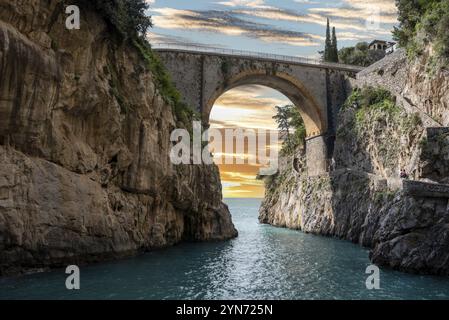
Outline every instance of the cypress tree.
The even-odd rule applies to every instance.
[[[333,62],[337,62],[339,61],[338,52],[338,46],[337,41],[336,30],[334,26],[332,32],[331,50],[330,59],[329,61]]]
[[[325,44],[324,57],[324,61],[332,61],[330,60],[331,58],[332,44],[330,30],[330,24],[329,19],[328,17],[327,22],[326,37]]]

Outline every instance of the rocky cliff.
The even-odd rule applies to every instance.
[[[185,119],[160,92],[155,78],[141,52],[127,42],[118,41],[110,27],[90,5],[81,7],[81,30],[69,30],[65,28],[65,9],[61,0],[35,1],[0,0],[0,275],[44,268],[86,263],[131,255],[147,250],[173,245],[181,241],[227,240],[237,235],[227,208],[222,202],[221,185],[217,168],[213,166],[173,166],[169,159],[171,130],[186,127]]]
[[[266,180],[267,188],[266,196],[260,211],[261,222],[349,240],[371,248],[371,260],[377,264],[408,272],[430,274],[449,275],[449,186],[444,183],[449,183],[449,128],[442,126],[448,113],[445,87],[449,85],[449,77],[436,79],[429,75],[423,76],[417,71],[422,61],[408,62],[403,52],[398,52],[360,73],[352,85],[363,89],[354,91],[340,111],[333,159],[329,174],[313,178],[307,176],[307,169],[303,149],[282,159],[279,174]],[[433,99],[432,110],[424,108],[420,102],[426,94]],[[409,175],[409,180],[399,179],[400,169],[405,169]],[[439,71],[438,78],[445,72]]]

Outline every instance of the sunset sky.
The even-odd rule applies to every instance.
[[[375,39],[392,40],[391,31],[397,22],[397,13],[394,0],[337,0],[331,1],[315,0],[147,0],[151,6],[150,13],[153,17],[154,27],[148,37],[152,43],[173,43],[192,44],[268,53],[314,58],[319,59],[318,52],[324,49],[326,18],[330,19],[331,25],[336,27],[340,48],[353,45],[361,41],[369,42]],[[261,86],[245,86],[228,91],[216,102],[211,115],[212,126],[218,128],[232,127],[276,129],[276,125],[272,119],[276,105],[290,104],[288,99],[277,91]],[[264,190],[262,182],[254,180],[260,167],[247,165],[221,165],[220,169],[223,183],[225,197],[258,198],[263,197]]]
[[[276,114],[275,110],[275,106],[281,106],[291,104],[289,100],[283,95],[277,91],[264,86],[246,86],[231,90],[222,95],[217,101],[212,110],[211,117],[211,128],[233,128],[277,130],[277,126],[272,117]],[[264,186],[262,181],[255,179],[261,167],[257,165],[236,165],[219,165],[223,184],[224,196],[241,198],[245,197],[258,198],[262,198],[264,194]],[[236,154],[236,157],[244,158],[246,155]],[[277,146],[269,146],[273,148]]]

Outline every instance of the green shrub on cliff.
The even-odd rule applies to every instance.
[[[432,42],[437,57],[445,60],[449,59],[449,38],[447,34],[449,30],[449,0],[396,0],[399,13],[398,19],[400,23],[399,28],[395,28],[394,34],[395,38],[401,46],[406,48],[408,53],[409,57],[413,58],[421,54],[425,46]]]
[[[144,41],[134,40],[133,43],[135,47],[139,50],[139,52],[146,62],[148,67],[152,73],[155,77],[156,84],[161,94],[166,98],[175,105],[179,103],[181,99],[180,93],[177,90],[173,84],[170,76],[162,62],[157,55],[155,55],[148,43]]]
[[[369,171],[374,169],[383,174],[397,172],[398,166],[405,157],[398,147],[406,143],[410,146],[408,150],[412,152],[422,135],[423,131],[421,117],[415,113],[410,114],[400,106],[396,104],[395,97],[388,91],[382,88],[365,87],[355,89],[347,101],[340,113],[339,127],[337,131],[337,145],[341,150],[335,154],[340,155],[340,162],[350,166],[356,163]],[[355,151],[355,155],[347,154],[346,146],[351,146]]]
[[[189,129],[193,125],[191,124],[192,120],[199,120],[200,116],[191,108],[183,102],[182,103],[181,95],[174,85],[168,72],[159,57],[153,52],[149,43],[142,39],[135,39],[133,42],[134,46],[138,49],[143,59],[147,62],[147,66],[155,78],[155,83],[160,93],[167,103],[171,104],[178,121],[183,122]]]
[[[384,108],[388,109],[395,103],[394,98],[391,93],[387,90],[382,88],[366,87],[361,90],[361,99],[360,101],[363,106],[368,106]]]
[[[355,121],[356,129],[363,129],[367,120],[372,121],[376,121],[386,117],[393,117],[399,114],[400,110],[395,103],[395,99],[389,91],[382,88],[365,87],[361,89],[356,88],[348,99],[345,105],[346,108],[352,106],[356,108]]]
[[[146,14],[146,13],[149,8],[148,2],[144,0],[79,0],[77,1],[83,5],[92,5],[97,12],[106,20],[111,27],[113,27],[124,40],[131,39],[141,36],[145,36],[149,28],[152,27],[152,21],[150,16]]]
[[[280,155],[288,155],[293,153],[299,148],[305,146],[306,130],[305,125],[297,107],[293,105],[287,105],[282,107],[276,106],[277,114],[272,118],[278,123],[278,127],[282,137],[284,139]]]

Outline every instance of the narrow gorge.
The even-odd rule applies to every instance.
[[[402,48],[367,68],[284,56],[239,54],[232,56],[218,52],[188,52],[165,49],[153,50],[143,37],[126,37],[120,27],[121,19],[108,19],[97,4],[104,1],[73,0],[82,10],[80,31],[66,29],[65,0],[0,0],[0,277],[123,258],[185,242],[212,242],[233,239],[238,236],[228,206],[224,203],[219,171],[217,165],[175,165],[170,161],[171,133],[176,129],[192,130],[192,120],[202,121],[207,127],[212,108],[221,94],[239,86],[254,85],[270,87],[285,95],[301,110],[307,138],[303,147],[282,153],[277,175],[264,177],[267,191],[258,216],[261,223],[354,242],[370,249],[370,258],[373,264],[412,273],[449,276],[449,75],[447,67],[436,67],[434,48],[430,42],[419,55],[412,57]],[[236,211],[246,207],[236,201]],[[233,265],[226,272],[232,273]]]

